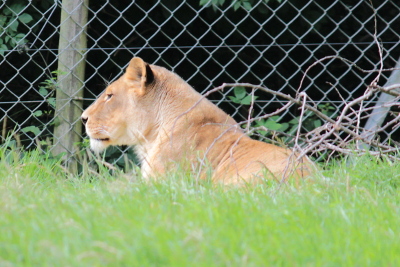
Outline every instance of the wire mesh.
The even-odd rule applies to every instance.
[[[329,55],[337,55],[352,61],[363,69],[378,69],[380,62],[377,45],[374,38],[375,32],[382,48],[382,62],[386,68],[394,67],[400,54],[399,41],[400,4],[395,1],[307,1],[303,0],[263,1],[199,1],[155,0],[151,1],[101,0],[90,1],[87,7],[89,15],[84,32],[87,37],[87,48],[80,51],[86,59],[84,97],[70,101],[83,101],[83,108],[87,107],[105,87],[108,83],[122,74],[131,57],[139,56],[149,63],[164,66],[177,73],[197,90],[203,93],[223,83],[245,82],[264,86],[286,94],[294,95],[300,91],[304,91],[311,96],[315,104],[335,116],[343,107],[343,100],[349,101],[363,93],[366,86],[375,76],[373,72],[367,73],[335,59],[325,60],[307,72],[302,88],[298,88],[305,71],[316,60]],[[39,147],[45,149],[59,142],[54,136],[54,126],[59,118],[55,111],[55,93],[59,88],[57,78],[60,30],[61,0],[31,1],[1,1],[0,8],[0,114],[2,143],[10,133],[17,134],[19,144],[27,148]],[[247,119],[248,106],[239,100],[233,87],[210,96],[211,100],[238,120]],[[277,97],[258,92],[252,116],[258,116],[284,106],[285,102]],[[299,116],[298,109],[294,108],[283,111],[275,120],[279,122],[289,121]],[[384,72],[379,83],[384,84],[391,72]],[[396,129],[386,129],[385,138],[390,138]],[[82,123],[77,119],[70,122],[72,132],[74,123]],[[372,98],[366,105],[373,105],[377,98]],[[312,114],[308,114],[310,121],[314,121]],[[81,12],[77,9],[71,12]],[[63,138],[68,138],[67,132]]]

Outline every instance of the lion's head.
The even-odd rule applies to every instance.
[[[90,144],[92,149],[98,153],[110,145],[134,145],[143,140],[146,130],[151,128],[154,121],[150,119],[154,114],[154,106],[150,104],[145,100],[151,92],[153,86],[154,78],[153,73],[149,65],[139,58],[133,58],[127,68],[125,73],[117,80],[109,85],[93,104],[84,111],[81,117],[86,127],[86,131],[90,139]]]

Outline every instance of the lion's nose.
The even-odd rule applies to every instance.
[[[88,117],[83,117],[82,115],[81,119],[84,125],[86,125],[87,121],[88,121]]]

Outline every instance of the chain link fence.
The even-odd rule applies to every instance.
[[[28,148],[40,147],[45,150],[59,146],[58,152],[75,153],[74,146],[81,141],[72,135],[82,136],[79,113],[93,101],[104,89],[107,84],[120,76],[133,56],[138,56],[150,63],[163,66],[177,73],[197,90],[203,93],[224,83],[246,82],[267,87],[282,93],[294,96],[301,91],[307,92],[321,112],[334,118],[343,107],[343,103],[363,94],[367,85],[376,77],[376,73],[359,70],[378,70],[382,61],[385,69],[394,67],[400,55],[399,39],[400,35],[400,2],[387,0],[373,1],[339,0],[332,1],[278,0],[253,1],[249,0],[190,0],[186,1],[170,0],[140,0],[136,1],[116,0],[81,1],[75,0],[52,0],[36,1],[15,0],[0,2],[0,104],[1,142],[5,142],[7,136],[11,134],[16,144]],[[208,97],[238,121],[248,118],[249,104],[246,88],[232,87]],[[255,117],[282,108],[287,102],[272,95],[256,91],[256,99],[251,116]],[[279,129],[294,126],[299,115],[299,108],[293,107],[258,124]],[[307,112],[302,131],[308,131],[321,124],[312,113]],[[316,61],[331,54],[350,60],[351,64],[332,58],[320,62],[306,73],[306,69]],[[392,72],[383,72],[378,83],[384,85]],[[393,137],[396,129],[388,128],[382,138]],[[376,96],[368,100],[365,106],[372,106],[378,100]],[[57,127],[66,122],[67,126],[57,133]],[[61,56],[75,60],[67,63],[62,61]],[[375,36],[383,50],[380,56]],[[63,113],[64,108],[76,111]],[[124,158],[118,155],[117,161]],[[304,82],[299,86],[304,75]]]

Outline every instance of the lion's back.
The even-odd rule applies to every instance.
[[[237,133],[232,133],[231,136],[226,138],[232,140],[221,144],[221,148],[215,147],[216,154],[223,153],[223,155],[219,154],[222,159],[214,171],[213,179],[231,183],[236,181],[239,182],[244,181],[248,182],[254,179],[259,181],[262,178],[275,179],[279,181],[284,180],[288,177],[303,177],[311,174],[312,163],[306,156],[299,160],[298,155],[291,150],[274,145],[252,139],[246,136],[241,135]],[[223,149],[227,142],[232,144],[229,149]]]

